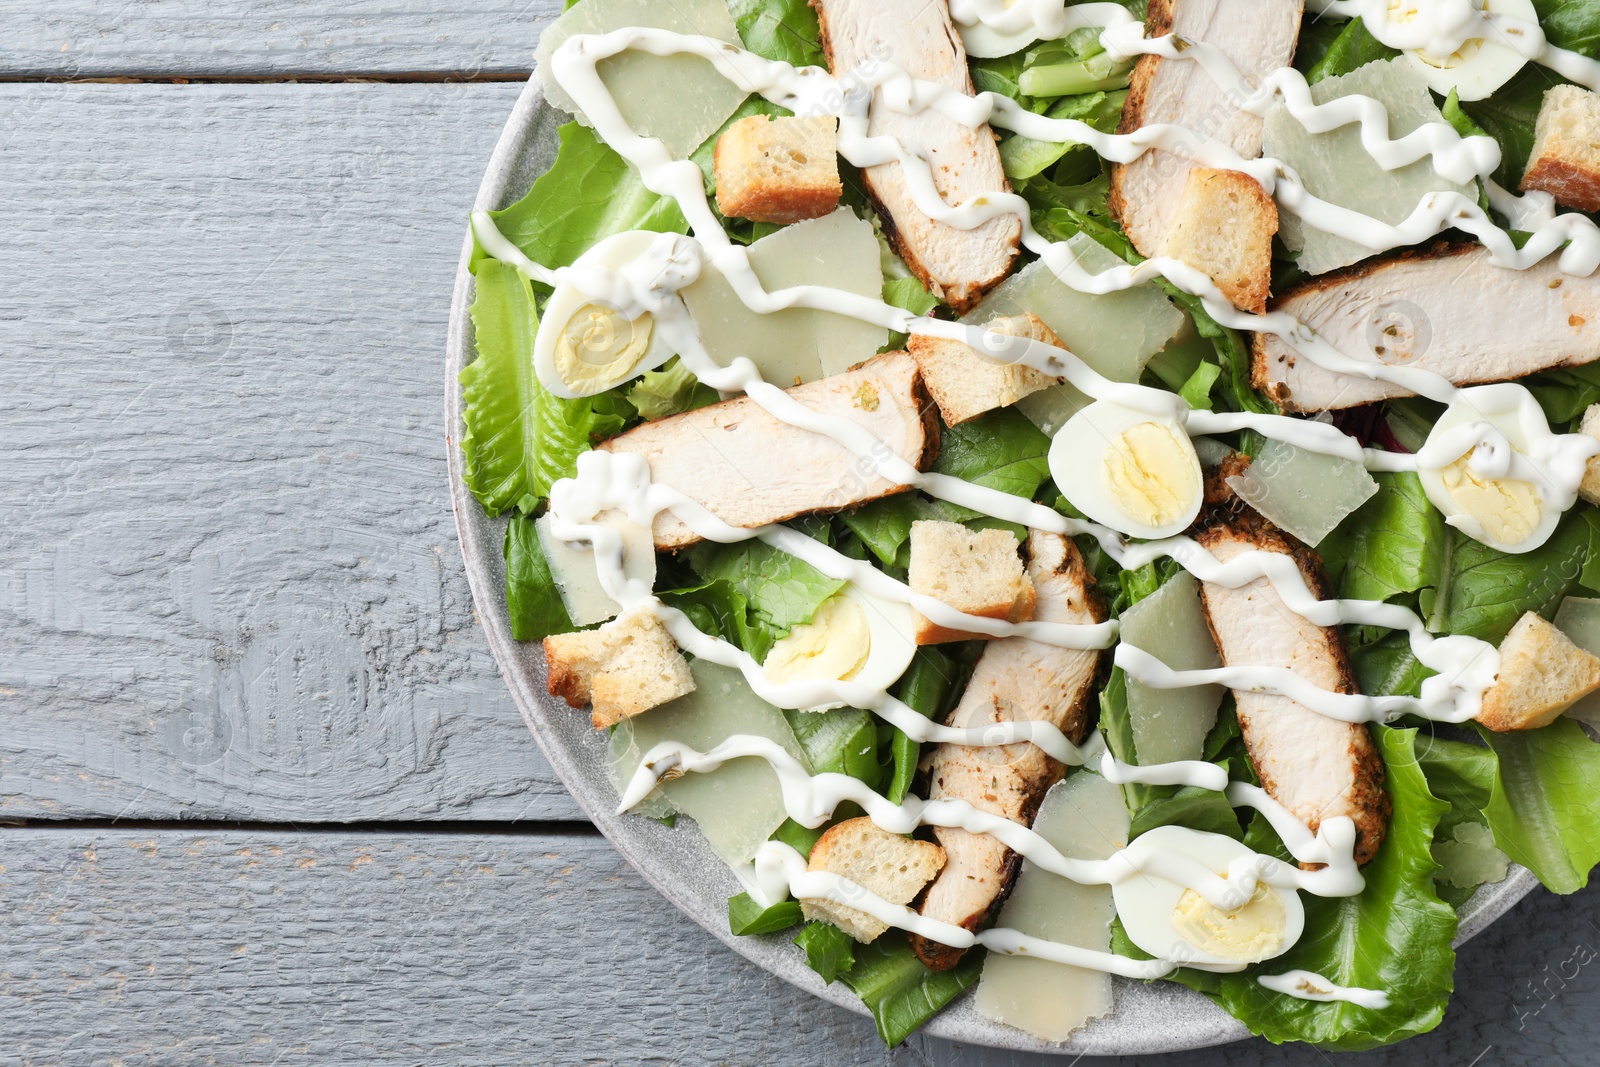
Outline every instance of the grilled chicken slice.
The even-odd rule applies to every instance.
[[[869,167],[861,173],[893,247],[919,279],[960,314],[965,312],[1009,272],[1018,254],[1020,220],[1005,214],[973,229],[963,230],[931,219],[916,207],[901,164],[895,162]],[[823,46],[831,71],[842,77],[859,66],[870,68],[887,61],[904,69],[914,78],[936,82],[971,96],[972,90],[965,49],[950,20],[947,4],[922,0],[810,0],[820,19]],[[1009,191],[993,133],[987,125],[970,129],[930,109],[908,116],[884,107],[880,97],[870,107],[868,135],[896,137],[907,150],[929,159],[938,191],[948,205],[959,204],[981,194]]]
[[[1068,650],[1014,636],[988,642],[961,701],[946,720],[949,726],[968,728],[1009,721],[1046,721],[1080,743],[1088,729],[1087,701],[1102,656],[1099,650]],[[980,748],[941,743],[932,753],[929,798],[963,799],[984,811],[1030,826],[1045,792],[1064,775],[1064,766],[1027,741],[1001,747]],[[924,915],[976,931],[1005,897],[1020,866],[1020,857],[991,837],[954,828],[935,828],[934,835],[947,854],[946,865],[925,893],[918,910]],[[1075,544],[1065,537],[1036,530],[1030,533],[1028,572],[1038,594],[1034,620],[1079,624],[1105,621],[1106,612]],[[964,951],[913,936],[912,947],[924,964],[939,971],[956,966]]]
[[[1257,86],[1268,73],[1291,64],[1304,10],[1303,0],[1150,0],[1145,35],[1152,38],[1170,34],[1216,46],[1234,63],[1249,85],[1243,88],[1218,84],[1197,61],[1144,55],[1135,67],[1118,132],[1124,134],[1152,124],[1174,124],[1192,132],[1172,151],[1154,149],[1131,163],[1113,166],[1109,206],[1135,247],[1147,258],[1163,254],[1193,162],[1188,157],[1210,138],[1226,144],[1246,160],[1261,155],[1263,119],[1241,110],[1234,101]]]
[[[833,438],[778,420],[748,397],[741,397],[644,424],[598,445],[603,450],[640,454],[647,458],[652,483],[676,488],[732,526],[752,528],[819,511],[834,511],[907,490],[909,486],[885,479]],[[867,430],[896,455],[924,470],[938,454],[939,428],[934,405],[927,399],[914,358],[902,351],[882,354],[849,371],[788,389],[787,394],[819,413],[845,417]],[[690,527],[668,511],[656,517],[652,534],[657,550],[676,550],[700,540]]]
[[[1384,765],[1366,726],[1332,719],[1283,696],[1234,690],[1243,739],[1257,774],[1267,792],[1315,832],[1325,818],[1348,815],[1356,825],[1355,860],[1364,864],[1373,857],[1385,836],[1391,803],[1383,787]],[[1292,611],[1264,577],[1235,589],[1201,582],[1203,607],[1223,662],[1228,666],[1288,667],[1318,687],[1345,693],[1359,692],[1340,630],[1317,626]],[[1207,497],[1212,504],[1203,515],[1195,539],[1222,562],[1256,549],[1292,556],[1314,594],[1323,600],[1332,596],[1319,556],[1233,497],[1222,478],[1241,469],[1235,460],[1209,481]]]
[[[1426,252],[1408,253],[1315,278],[1290,291],[1277,301],[1274,308],[1291,314],[1343,354],[1355,360],[1435,371],[1458,385],[1507,380],[1554,367],[1585,364],[1600,358],[1600,277],[1564,276],[1554,255],[1525,271],[1493,266],[1488,250],[1477,244],[1439,245]],[[1253,342],[1253,384],[1291,413],[1334,410],[1412,394],[1397,385],[1322,369],[1272,334],[1257,334]]]

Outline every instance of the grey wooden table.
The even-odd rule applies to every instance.
[[[886,1053],[866,1020],[804,996],[734,955],[655,895],[584,821],[528,737],[475,625],[448,504],[442,422],[444,337],[450,286],[467,206],[556,0],[469,0],[450,12],[397,2],[209,4],[194,0],[0,0],[0,821],[0,1064],[646,1063],[1043,1065],[1046,1061],[919,1038]],[[1462,952],[1456,1005],[1439,1031],[1360,1063],[1493,1064],[1600,1060],[1599,893],[1536,895]],[[1173,1065],[1320,1063],[1323,1053],[1251,1043],[1168,1058]]]

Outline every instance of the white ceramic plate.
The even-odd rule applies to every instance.
[[[447,417],[452,498],[469,581],[490,645],[522,714],[555,771],[596,826],[665,897],[740,954],[786,980],[826,1000],[866,1015],[865,1006],[841,984],[825,986],[785,935],[734,937],[727,928],[726,901],[740,887],[686,820],[673,830],[648,819],[615,814],[616,796],[604,770],[605,736],[591,729],[588,718],[546,694],[544,660],[538,644],[519,644],[510,637],[504,593],[503,520],[489,520],[463,483],[459,450],[462,405],[457,373],[475,357],[468,313],[474,285],[467,267],[472,243],[467,237],[454,287],[447,356]],[[936,1017],[923,1032],[962,1042],[1021,1050],[1097,1055],[1149,1054],[1220,1044],[1248,1036],[1244,1026],[1199,994],[1176,985],[1116,979],[1116,1012],[1089,1025],[1064,1045],[1044,1045],[1020,1031],[991,1022],[974,1010],[969,992]],[[556,130],[569,116],[543,103],[538,82],[531,79],[520,96],[488,166],[474,209],[498,209],[517,201],[553,162],[558,142]],[[1458,944],[1482,930],[1524,896],[1537,882],[1528,870],[1516,866],[1504,882],[1483,888],[1462,908]]]

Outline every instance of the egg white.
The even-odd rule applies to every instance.
[[[1130,536],[1156,540],[1178,534],[1191,525],[1201,508],[1203,484],[1200,462],[1181,420],[1175,416],[1156,416],[1107,401],[1096,401],[1075,414],[1054,437],[1048,456],[1049,468],[1058,488],[1075,507],[1090,518]],[[1109,490],[1104,473],[1108,451],[1115,440],[1134,425],[1149,422],[1170,429],[1184,453],[1179,485],[1168,486],[1186,502],[1179,516],[1162,525],[1150,525],[1128,513]]]
[[[1187,887],[1149,874],[1137,874],[1112,885],[1115,909],[1130,940],[1150,954],[1204,968],[1237,969],[1245,961],[1204,952],[1183,938],[1173,924],[1174,912]],[[1146,832],[1129,845],[1130,851],[1148,850],[1174,853],[1206,865],[1220,876],[1232,861],[1255,854],[1247,846],[1229,837],[1168,824]],[[1281,899],[1285,914],[1281,954],[1296,943],[1304,930],[1304,908],[1295,890],[1269,887]]]
[[[603,392],[665,363],[673,353],[658,327],[653,327],[650,342],[643,356],[630,367],[608,378],[584,383],[576,387],[562,379],[557,369],[555,355],[558,341],[568,321],[587,304],[608,306],[604,300],[583,292],[568,282],[561,282],[544,304],[533,352],[534,368],[541,384],[554,395],[567,399],[590,396]],[[596,267],[617,271],[647,252],[661,235],[651,231],[627,231],[604,239],[585,252],[573,265],[574,271]]]
[[[865,660],[848,682],[885,690],[896,683],[909,667],[916,650],[914,616],[909,604],[886,600],[867,593],[852,582],[835,595],[848,597],[859,605],[867,622],[869,646]],[[846,701],[808,705],[802,710],[823,711],[846,706]]]
[[[1490,29],[1484,38],[1469,39],[1462,47],[1472,53],[1450,65],[1441,65],[1438,57],[1426,56],[1418,49],[1404,49],[1403,56],[1421,75],[1433,91],[1447,97],[1454,88],[1460,101],[1475,101],[1485,99],[1516,75],[1527,62],[1526,58],[1512,47],[1496,40],[1497,32]],[[1485,6],[1480,0],[1479,7],[1489,12],[1537,23],[1537,13],[1531,0],[1488,0]],[[1423,18],[1438,0],[1408,0],[1422,9]]]
[[[1555,438],[1537,401],[1522,388],[1490,385],[1463,389],[1430,431],[1428,441],[1432,443],[1451,430],[1466,424],[1486,422],[1503,434],[1513,450],[1530,459],[1548,451],[1548,444]],[[1447,523],[1481,543],[1507,553],[1526,553],[1544,544],[1558,525],[1564,510],[1558,502],[1544,501],[1540,521],[1526,538],[1514,543],[1503,542],[1491,536],[1477,519],[1458,503],[1444,483],[1441,469],[1422,465],[1417,473],[1428,498],[1443,515]]]

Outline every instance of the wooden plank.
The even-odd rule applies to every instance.
[[[0,831],[0,1018],[5,1019],[1,1064],[371,1064],[466,1062],[580,1064],[940,1065],[944,1067],[1058,1067],[1066,1061],[972,1048],[919,1037],[892,1053],[881,1049],[869,1021],[807,996],[743,960],[662,901],[600,838],[589,835],[133,831],[71,828]],[[1600,892],[1564,898],[1537,894],[1463,952],[1456,1002],[1440,1030],[1400,1046],[1351,1059],[1364,1065],[1430,1063],[1488,1063],[1588,1063],[1600,970],[1593,965]],[[1328,1056],[1313,1049],[1249,1042],[1162,1059],[1176,1067],[1322,1066]],[[1141,1058],[1095,1062],[1128,1067],[1153,1061]]]
[[[812,998],[733,954],[660,898],[597,836],[325,834],[131,832],[71,829],[6,832],[0,883],[0,1012],[6,1020],[0,1063],[296,1064],[541,1063],[913,1064],[914,1054],[884,1052],[868,1020]]]
[[[7,232],[0,267],[0,692],[0,816],[300,820],[581,818],[521,723],[474,622],[447,494],[443,418],[444,331],[461,233],[485,161],[519,89],[516,85],[32,85],[0,85],[0,214]]]
[[[255,76],[445,73],[467,76],[502,76],[529,71],[538,34],[562,9],[561,0],[476,0],[444,9],[371,0],[352,0],[336,5],[311,5],[275,0],[246,4],[217,5],[195,0],[138,0],[106,4],[84,0],[7,0],[0,4],[0,77]]]

